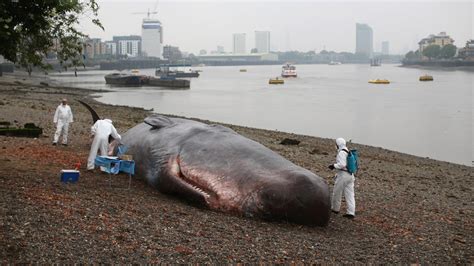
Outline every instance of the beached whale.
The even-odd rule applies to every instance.
[[[327,224],[330,216],[330,196],[328,186],[322,178],[307,170],[294,164],[261,144],[246,138],[226,127],[218,125],[210,125],[187,119],[173,118],[156,114],[148,117],[141,123],[127,131],[122,138],[122,143],[128,147],[127,153],[132,155],[136,164],[136,175],[145,179],[150,184],[163,193],[175,195],[188,201],[200,204],[214,210],[252,217],[259,217],[271,220],[282,220],[302,224],[323,226]]]

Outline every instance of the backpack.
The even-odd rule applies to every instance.
[[[342,150],[348,153],[347,158],[347,163],[346,167],[348,172],[351,174],[356,174],[358,170],[359,166],[359,155],[357,150],[353,149],[349,151],[345,149]]]

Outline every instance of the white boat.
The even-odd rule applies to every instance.
[[[282,66],[282,71],[281,76],[285,78],[288,77],[297,77],[296,68],[295,66],[289,63],[285,64],[287,65]]]
[[[331,61],[330,60],[329,65],[341,65],[342,63],[338,61]]]

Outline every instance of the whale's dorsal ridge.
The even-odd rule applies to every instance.
[[[210,124],[209,126],[213,128],[219,129],[221,132],[225,132],[229,133],[238,134],[235,131],[230,128],[220,125],[216,124]]]
[[[160,128],[169,126],[174,125],[174,122],[170,119],[168,117],[161,115],[155,114],[150,116],[149,116],[144,119],[144,123],[149,125],[152,126],[153,129],[158,129]]]

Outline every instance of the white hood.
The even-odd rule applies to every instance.
[[[336,145],[338,146],[338,150],[340,150],[346,148],[346,142],[344,138],[337,138],[336,141]]]

